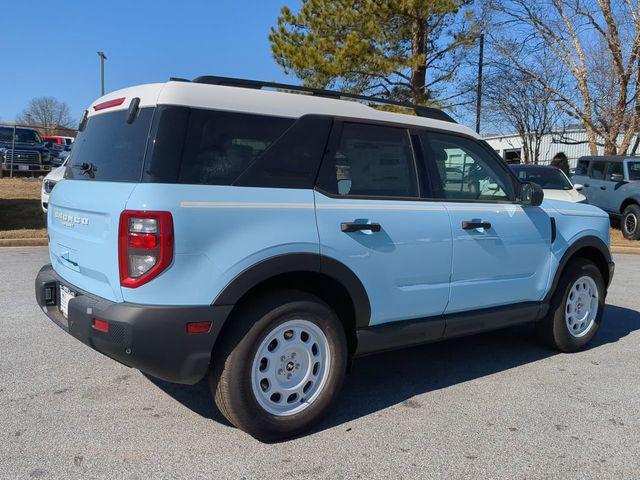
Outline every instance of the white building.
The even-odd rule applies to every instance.
[[[586,135],[584,130],[579,128],[572,128],[547,134],[542,138],[542,142],[540,150],[540,164],[548,164],[557,153],[562,152],[568,157],[570,166],[572,168],[576,167],[577,159],[582,156],[590,155],[589,145],[586,140]],[[489,135],[483,137],[498,154],[509,163],[519,163],[524,157],[521,138],[516,134],[509,135]],[[598,147],[598,155],[603,154],[603,147]]]

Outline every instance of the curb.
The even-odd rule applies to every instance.
[[[617,246],[613,245],[612,247],[611,245],[611,252],[614,254],[631,254],[640,255],[640,245],[639,247]]]
[[[47,246],[48,242],[47,238],[23,238],[19,239],[0,239],[0,247],[13,247],[36,246]]]

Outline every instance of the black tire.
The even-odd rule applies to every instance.
[[[633,204],[626,207],[623,214],[620,227],[623,235],[626,239],[635,240],[640,239],[640,206]]]
[[[552,348],[567,353],[576,352],[582,348],[594,337],[598,330],[602,320],[604,310],[606,290],[601,272],[593,262],[583,258],[578,258],[573,260],[566,266],[551,300],[548,314],[539,325],[539,331],[546,344]],[[565,319],[565,314],[567,307],[567,303],[571,289],[575,282],[583,276],[588,276],[594,281],[598,292],[598,300],[597,313],[590,328],[580,336],[576,336],[571,333]]]
[[[281,440],[302,434],[313,426],[323,415],[339,394],[345,375],[348,357],[347,343],[344,328],[334,311],[324,302],[312,295],[303,292],[287,290],[279,290],[251,298],[241,306],[227,321],[233,322],[216,343],[214,350],[214,362],[210,377],[210,387],[217,406],[230,423],[261,441],[269,442]],[[320,328],[328,341],[330,365],[324,385],[316,394],[315,399],[301,411],[285,416],[274,415],[263,408],[253,392],[251,370],[260,345],[269,333],[282,324],[293,319],[307,320]]]

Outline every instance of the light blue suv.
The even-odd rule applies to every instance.
[[[51,194],[48,213],[50,264],[41,269],[35,283],[36,298],[46,315],[75,338],[119,362],[168,381],[191,384],[208,377],[216,404],[231,423],[262,440],[277,440],[306,431],[335,400],[353,357],[535,321],[543,338],[556,349],[570,353],[583,347],[597,333],[614,267],[609,248],[609,223],[606,214],[593,206],[546,200],[537,185],[519,182],[506,165],[476,134],[437,110],[415,107],[417,116],[378,110],[336,92],[218,77],[200,77],[192,81],[178,80],[120,90],[98,100],[85,112],[64,179]]]
[[[572,178],[573,184],[583,184],[582,192],[586,196],[589,203],[602,209],[616,219],[620,220],[620,226],[624,237],[631,240],[640,240],[640,157],[608,156],[594,156],[592,157],[581,157],[578,162],[576,170]]]

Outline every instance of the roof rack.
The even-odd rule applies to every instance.
[[[316,96],[338,99],[347,98],[367,101],[375,103],[398,106],[413,110],[417,116],[455,123],[458,123],[450,116],[441,110],[431,107],[419,106],[407,103],[375,97],[337,91],[313,88],[304,86],[252,80],[228,77],[214,76],[200,76],[191,81],[194,83],[199,83],[212,85],[227,86],[255,89],[269,88],[282,89],[302,92]],[[169,80],[178,81],[189,81],[179,78],[172,78]]]

